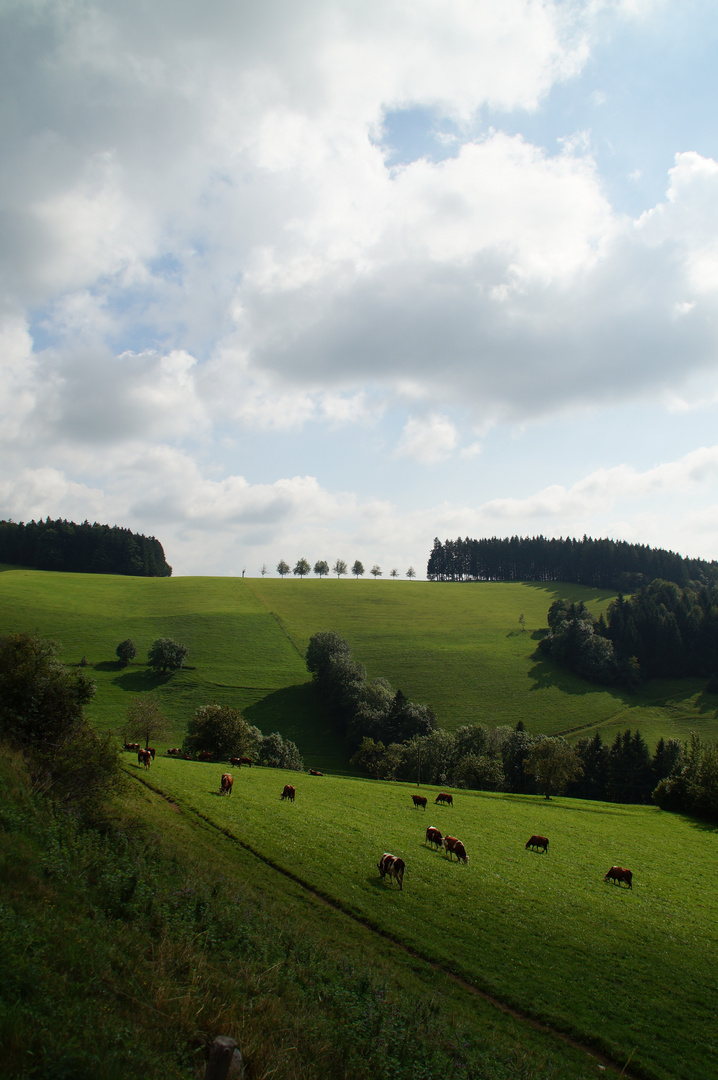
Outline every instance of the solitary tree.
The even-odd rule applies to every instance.
[[[332,570],[337,576],[339,578],[347,573],[347,565],[345,561],[340,559],[337,559],[334,566]]]
[[[399,575],[398,569],[396,568],[392,568],[390,572],[390,576],[393,578],[397,578]]]
[[[211,704],[197,708],[187,727],[187,734],[183,743],[183,749],[195,754],[204,751],[210,751],[215,757],[226,758],[233,756],[242,756],[254,750],[261,736],[259,730],[249,725],[237,710],[228,705]]]
[[[416,576],[416,572],[412,565],[410,566],[406,572],[406,576],[411,579],[412,579]]]
[[[276,568],[281,578],[287,575],[290,571],[290,567],[284,560],[280,560]]]
[[[519,617],[518,621],[521,627],[522,632],[525,632],[526,627],[525,626],[525,617],[523,613],[519,615]]]
[[[150,666],[163,675],[170,671],[178,670],[183,667],[188,650],[186,646],[167,638],[161,638],[155,640],[148,653],[148,661]]]
[[[162,710],[159,700],[152,695],[146,694],[141,697],[134,697],[127,708],[126,721],[126,727],[128,735],[141,742],[148,748],[150,744],[167,733],[169,726],[169,721]]]
[[[297,562],[293,570],[293,574],[302,578],[311,571],[311,567],[308,561],[304,558],[300,558]]]
[[[364,574],[364,567],[360,560],[356,560],[352,567],[352,572],[357,579]]]
[[[268,569],[265,562],[264,564],[263,562],[260,573],[263,578],[268,573]]]
[[[329,567],[327,562],[323,560],[316,562],[314,566],[314,573],[320,576],[320,580],[324,575],[328,575],[329,571]]]
[[[547,799],[553,794],[560,794],[565,788],[567,784],[583,776],[583,766],[578,755],[563,737],[545,737],[539,739],[532,747],[524,763],[524,772],[533,776]]]
[[[133,640],[128,638],[118,644],[115,651],[120,663],[121,668],[127,666],[131,660],[135,658],[137,650]]]
[[[376,564],[374,564],[370,572],[375,579],[379,576],[382,576],[382,572],[381,567]]]

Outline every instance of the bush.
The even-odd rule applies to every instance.
[[[128,638],[119,643],[115,651],[121,666],[124,667],[128,665],[131,660],[135,658],[137,650],[133,640]]]
[[[148,664],[162,674],[182,668],[188,651],[186,646],[167,638],[161,638],[155,640],[148,653]]]
[[[261,735],[258,729],[249,725],[237,710],[227,705],[213,704],[199,707],[188,724],[187,733],[183,743],[183,749],[195,755],[205,750],[220,758],[249,755],[253,753]]]

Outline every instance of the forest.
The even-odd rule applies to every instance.
[[[705,584],[718,581],[718,562],[684,558],[677,553],[648,546],[607,539],[546,538],[546,536],[524,537],[445,540],[444,544],[436,537],[427,565],[427,579],[438,581],[560,581],[630,592],[659,577],[685,587],[691,582]]]
[[[48,516],[45,520],[16,523],[12,521],[0,520],[0,562],[41,570],[81,573],[112,574],[151,577],[170,577],[173,569],[166,561],[162,544],[155,538],[133,533],[130,529],[85,521],[79,524],[62,519],[52,520]]]

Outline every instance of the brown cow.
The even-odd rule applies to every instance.
[[[468,857],[463,843],[455,837],[445,836],[443,839],[443,845],[447,854],[450,856],[450,861],[453,857],[453,853],[457,855],[457,859],[467,865],[468,861]]]
[[[432,846],[436,845],[437,849],[441,847],[443,838],[441,833],[436,827],[428,827],[426,831],[426,841]]]
[[[131,751],[138,752],[140,749],[140,744],[135,742],[131,743],[126,742],[123,747],[125,751]]]
[[[402,859],[389,853],[384,853],[381,858],[378,864],[378,869],[382,879],[388,874],[390,879],[394,876],[399,886],[400,891],[403,887],[403,877],[405,869],[405,864]]]
[[[285,785],[281,796],[280,797],[281,800],[288,799],[294,804],[296,792],[294,785]]]
[[[221,779],[220,795],[232,795],[233,779],[232,775],[228,773],[223,773]]]
[[[423,796],[415,795],[415,793],[412,797],[415,808],[420,807],[426,809],[427,802],[427,798]]]
[[[324,775],[321,771],[313,769],[309,769],[309,775],[321,777]]]
[[[532,835],[525,846],[526,849],[537,850],[542,849],[543,853],[547,853],[549,842],[546,837],[538,835]]]
[[[141,749],[138,752],[138,764],[143,765],[145,769],[149,769],[152,763],[152,757],[149,750]]]
[[[213,759],[213,753],[208,750],[204,750],[199,752],[198,759],[201,762],[211,762]]]
[[[449,805],[453,807],[453,796],[448,793],[439,793],[435,800],[435,804],[445,804]]]
[[[253,763],[251,758],[244,756],[240,758],[240,765],[245,765],[251,767]]]
[[[156,753],[156,751],[154,747],[147,747],[147,751],[149,752],[151,756],[153,761],[154,761]]]
[[[229,763],[233,766],[237,767],[241,767],[242,759],[236,756],[229,759]]]
[[[612,866],[606,874],[604,878],[604,881],[612,880],[614,884],[618,884],[620,888],[621,882],[625,881],[630,889],[632,889],[632,870],[617,866]]]
[[[180,748],[170,748],[165,752],[169,756],[173,756],[177,757],[181,756],[182,752]]]

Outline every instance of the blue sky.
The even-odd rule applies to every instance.
[[[718,558],[718,128],[715,117],[718,18],[707,0],[674,5],[660,0],[474,0],[473,4],[270,0],[254,7],[223,0],[154,3],[0,3],[3,111],[0,120],[0,365],[0,516],[20,521],[49,515],[116,523],[159,536],[178,574],[258,574],[263,564],[339,558],[423,575],[434,535],[594,535],[671,548],[691,557]]]

